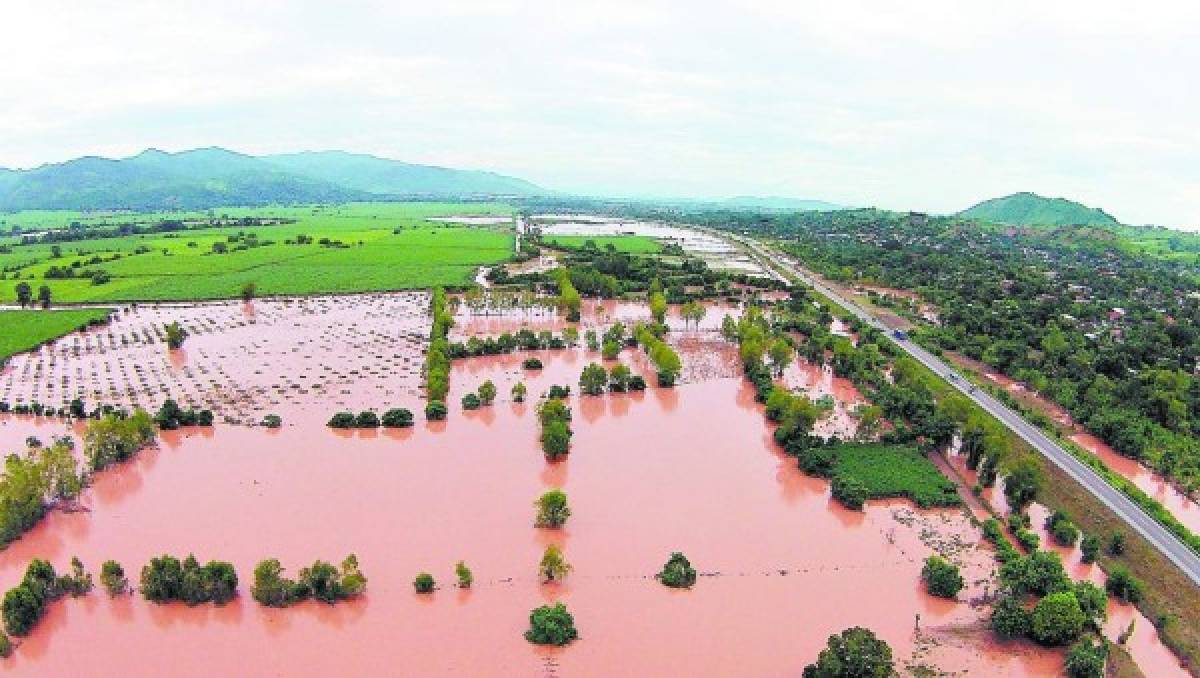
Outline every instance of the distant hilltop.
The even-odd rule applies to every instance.
[[[721,203],[723,206],[741,209],[760,209],[806,211],[832,211],[850,209],[846,206],[819,200],[794,198],[775,196],[737,196],[726,200]]]
[[[986,200],[958,213],[959,216],[996,223],[1018,226],[1113,226],[1120,225],[1119,221],[1102,209],[1089,207],[1063,198],[1049,198],[1029,192],[1020,192],[1008,196]]]
[[[341,202],[396,197],[458,198],[544,195],[550,192],[522,179],[484,171],[464,170],[406,163],[374,156],[337,151],[306,152],[276,155],[252,156],[216,147],[172,153],[151,149],[124,159],[85,157],[26,170],[0,169],[0,210],[43,209],[201,209],[221,206]]]

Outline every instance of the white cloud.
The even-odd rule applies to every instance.
[[[921,2],[558,2],[340,3],[317,7],[242,0],[238,2],[43,2],[6,8],[0,35],[0,166],[29,166],[86,154],[123,155],[151,146],[174,149],[217,144],[253,153],[338,147],[419,162],[492,169],[518,174],[548,186],[585,191],[717,196],[751,193],[787,194],[894,208],[949,211],[1001,193],[1022,190],[1062,195],[1105,207],[1125,220],[1200,227],[1200,139],[1196,65],[1200,62],[1200,6],[1193,3],[1024,2],[1004,3]]]

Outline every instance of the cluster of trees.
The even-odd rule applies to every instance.
[[[32,289],[28,282],[21,281],[15,286],[16,300],[19,305],[23,308],[34,305],[34,298]],[[45,309],[50,307],[52,299],[52,290],[46,285],[41,285],[38,290],[37,297],[37,302]]]
[[[566,315],[566,319],[570,322],[578,322],[581,318],[581,312],[582,296],[573,284],[570,272],[566,269],[559,268],[554,272],[559,292],[557,299],[557,305]]]
[[[660,323],[653,328],[646,325],[639,325],[634,328],[634,336],[654,365],[657,373],[657,382],[660,387],[673,387],[682,369],[682,363],[677,353],[672,349],[668,343],[662,340],[661,336],[666,326]]]
[[[45,560],[35,559],[29,564],[20,584],[6,592],[2,605],[2,614],[5,628],[9,634],[20,636],[27,635],[43,616],[48,604],[64,595],[80,596],[88,593],[92,588],[92,577],[84,569],[78,558],[71,558],[71,574],[57,575],[53,566]]]
[[[270,607],[285,607],[310,598],[330,604],[360,595],[365,589],[367,580],[360,570],[356,556],[352,553],[342,561],[340,569],[329,563],[317,559],[310,567],[301,568],[297,581],[283,576],[284,569],[276,558],[261,561],[254,570],[254,583],[251,590],[252,597],[261,604]]]
[[[489,379],[484,382],[478,387],[477,392],[466,393],[462,398],[462,405],[465,410],[472,410],[477,409],[481,406],[489,406],[493,404],[497,395],[497,389],[494,383]]]
[[[236,597],[238,580],[236,572],[230,563],[216,560],[201,565],[191,553],[182,561],[170,555],[165,554],[151,560],[141,571],[140,591],[147,600],[160,603],[174,601],[180,601],[192,605],[207,603],[223,604]]]
[[[611,370],[606,370],[603,365],[591,363],[582,370],[579,380],[580,391],[585,395],[595,396],[604,393],[606,389],[613,392],[641,391],[646,388],[645,379],[639,375],[633,374],[629,367],[623,364],[614,365]]]
[[[578,340],[578,330],[573,327],[563,329],[560,337],[547,330],[536,332],[524,327],[515,333],[506,332],[496,337],[469,337],[466,342],[456,342],[449,344],[448,353],[451,359],[511,353],[518,350],[531,350],[560,349],[575,345]]]
[[[449,375],[451,363],[448,339],[449,330],[453,323],[453,317],[448,307],[447,297],[443,288],[438,287],[432,291],[430,310],[432,318],[429,347],[424,368],[427,402],[425,413],[427,419],[434,420],[444,419],[447,413],[445,402],[449,389]]]
[[[212,412],[206,408],[198,410],[194,408],[183,409],[172,399],[167,399],[154,416],[154,422],[161,430],[173,430],[185,426],[212,426],[214,417]]]
[[[365,429],[373,429],[381,426],[389,428],[403,428],[412,426],[414,420],[412,412],[405,408],[394,408],[386,411],[381,418],[374,410],[364,410],[356,415],[348,411],[336,413],[327,423],[327,427],[342,429],[360,428]]]
[[[113,412],[89,423],[83,435],[84,456],[88,466],[93,472],[102,470],[113,464],[129,459],[141,449],[153,441],[155,437],[154,423],[149,414],[140,409],[135,409],[133,413],[127,416]]]
[[[569,452],[570,441],[573,434],[569,425],[571,418],[571,410],[561,398],[551,397],[541,403],[538,408],[538,414],[541,427],[540,440],[544,454],[547,460],[554,461],[566,456]]]
[[[76,499],[84,484],[85,480],[78,471],[71,440],[67,438],[56,441],[51,446],[43,446],[36,440],[28,441],[36,444],[28,446],[25,455],[11,454],[4,459],[4,472],[0,476],[0,543],[6,544],[16,539],[40,520],[54,501]]]
[[[1061,559],[1056,552],[1036,551],[1026,556],[1010,557],[1000,568],[1000,578],[1004,593],[994,605],[991,620],[992,627],[999,635],[1007,637],[1027,636],[1043,645],[1064,645],[1074,642],[1088,629],[1098,631],[1106,617],[1107,596],[1104,590],[1087,581],[1072,582],[1064,570]],[[1038,598],[1032,610],[1028,609],[1025,601],[1031,598]]]

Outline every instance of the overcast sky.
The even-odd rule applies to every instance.
[[[1200,228],[1200,3],[1008,2],[637,2],[343,2],[306,10],[284,2],[42,2],[6,5],[0,27],[0,166],[25,167],[86,155],[125,156],[150,146],[172,151],[214,144],[249,153],[339,148],[409,161],[505,172],[557,189],[606,194],[717,197],[751,194],[816,198],[851,204],[942,212],[958,210],[982,199],[1027,189],[1103,207],[1124,221]]]

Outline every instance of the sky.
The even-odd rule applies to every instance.
[[[128,156],[150,146],[171,151],[214,145],[254,154],[335,148],[421,163],[499,171],[559,190],[605,195],[719,198],[743,195],[777,195],[936,213],[957,211],[983,199],[1025,190],[1101,206],[1123,221],[1200,229],[1200,3],[1011,2],[672,2],[350,1],[335,3],[42,0],[5,6],[0,38],[0,167],[25,168],[85,155]]]

